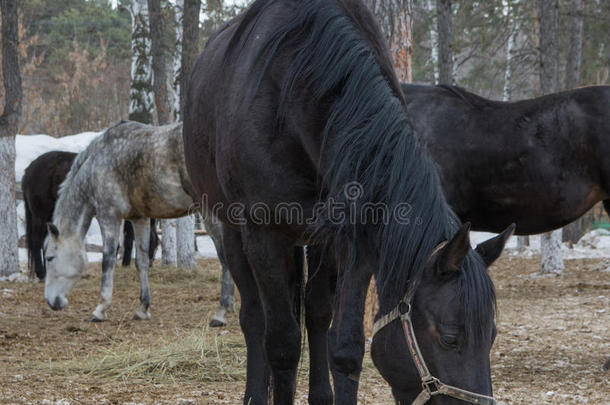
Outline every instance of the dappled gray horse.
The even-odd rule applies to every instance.
[[[103,241],[102,282],[99,303],[93,313],[91,321],[102,321],[107,319],[106,312],[112,301],[113,277],[122,220],[127,219],[133,223],[137,250],[136,263],[140,280],[140,304],[135,314],[134,319],[150,319],[150,297],[148,281],[149,260],[148,255],[150,218],[174,218],[187,215],[194,206],[191,186],[185,166],[181,124],[157,127],[131,122],[121,122],[107,130],[78,155],[60,189],[45,247],[47,266],[47,276],[45,282],[45,300],[55,310],[64,308],[68,303],[67,297],[84,272],[87,262],[85,247],[85,237],[93,216],[96,216],[101,229]],[[204,215],[204,222],[215,244],[225,272],[224,255],[219,235],[215,233],[219,228],[209,215]],[[216,314],[224,317],[224,310],[232,308],[232,291],[225,286],[223,308]]]

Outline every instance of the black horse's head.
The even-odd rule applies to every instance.
[[[444,384],[487,396],[492,396],[489,355],[496,333],[494,320],[495,312],[495,296],[486,268],[498,258],[507,240],[514,230],[514,224],[499,235],[477,246],[474,251],[470,248],[469,225],[465,225],[443,247],[436,250],[429,259],[410,303],[410,318],[421,356],[431,375]],[[375,334],[371,350],[374,363],[391,386],[396,401],[400,404],[411,404],[422,391],[422,379],[415,365],[415,360],[409,348],[405,328],[402,321],[394,320]],[[463,404],[464,402],[446,395],[432,395],[431,404]],[[407,312],[409,305],[402,304],[401,313]]]

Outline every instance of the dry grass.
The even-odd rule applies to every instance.
[[[130,320],[138,302],[137,275],[135,269],[117,269],[113,304],[109,313],[110,320],[99,325],[86,322],[95,305],[100,283],[99,265],[91,265],[87,277],[77,285],[66,310],[54,313],[45,304],[42,297],[43,285],[36,283],[0,283],[0,381],[0,403],[36,403],[65,400],[71,403],[159,403],[234,404],[241,403],[245,382],[245,346],[235,314],[228,314],[229,327],[218,329],[206,326],[218,303],[220,270],[216,260],[201,260],[197,271],[182,271],[156,266],[151,270],[152,320],[145,322]],[[539,265],[538,259],[504,257],[491,270],[497,288],[500,311],[498,322],[499,335],[492,351],[492,377],[496,396],[503,404],[571,404],[606,405],[610,396],[609,374],[599,369],[610,353],[610,342],[607,331],[610,327],[610,275],[604,262],[597,260],[568,260],[566,274],[561,277],[540,277],[535,275]],[[392,403],[390,389],[375,369],[366,353],[358,403],[372,405]],[[299,370],[296,405],[307,405],[308,359],[305,350]]]
[[[136,347],[127,343],[119,343],[107,349],[102,349],[99,354],[84,360],[74,359],[63,362],[58,362],[43,368],[56,375],[84,375],[100,380],[120,380],[145,381],[154,383],[183,381],[198,382],[232,381],[245,380],[246,351],[241,338],[234,335],[210,333],[205,326],[199,331],[194,331],[185,335],[179,334],[162,338],[147,347]]]

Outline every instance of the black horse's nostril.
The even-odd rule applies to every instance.
[[[47,301],[48,305],[54,310],[58,310],[62,309],[60,297],[56,297],[53,303],[52,303],[49,301]]]

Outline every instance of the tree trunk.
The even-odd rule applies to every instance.
[[[580,85],[581,68],[582,60],[583,28],[583,22],[584,0],[571,0],[569,38],[565,84],[565,90],[576,88]],[[563,230],[563,240],[573,244],[578,242],[588,229],[589,224],[587,220],[588,215],[583,216],[565,227]]]
[[[191,69],[198,55],[198,35],[200,7],[200,0],[178,0],[176,3],[176,22],[178,27],[178,51],[174,56],[174,65],[177,79],[177,104],[179,108],[177,116],[181,117],[184,105]],[[194,227],[193,219],[189,216],[178,219],[176,223],[177,255],[177,265],[181,268],[196,268],[195,256]]]
[[[131,5],[127,8],[131,15],[132,25],[132,39],[131,43],[132,51],[130,98],[129,119],[140,122],[150,124],[154,121],[152,116],[153,106],[152,77],[150,55],[151,44],[150,40],[148,18],[148,7],[147,0],[132,0]]]
[[[369,8],[376,16],[390,49],[393,59],[394,67],[400,81],[412,82],[412,64],[413,42],[412,28],[413,24],[412,13],[412,0],[364,0]]]
[[[176,248],[177,244],[176,237],[177,239],[176,226],[176,219],[166,219],[160,221],[162,232],[161,245],[162,243],[162,261],[163,265],[167,265],[177,267],[177,250]]]
[[[164,40],[167,30],[166,20],[162,12],[160,0],[148,0],[150,36],[151,36],[151,49],[153,80],[153,89],[157,119],[158,125],[165,125],[172,122],[171,105],[169,98],[168,83],[168,69],[169,65],[168,60],[167,53],[164,46]]]
[[[181,111],[183,111],[186,98],[186,91],[188,88],[188,81],[190,77],[191,70],[199,53],[198,43],[199,31],[199,20],[201,0],[184,0],[184,11],[182,21],[182,48],[180,74],[180,86],[182,90],[180,93],[180,101]]]
[[[431,15],[430,32],[431,62],[432,64],[434,76],[434,83],[435,85],[439,83],[439,60],[438,37],[438,25],[437,10],[436,6],[433,2],[433,0],[427,0],[427,7],[430,14]]]
[[[566,71],[565,88],[569,90],[578,87],[580,83],[582,56],[583,32],[583,22],[584,0],[571,0],[569,39],[567,60]]]
[[[0,276],[6,276],[19,272],[17,216],[15,194],[15,136],[17,131],[22,109],[22,88],[18,54],[18,0],[0,0],[0,11],[2,15],[2,61],[3,83],[5,98],[4,110],[0,118]]]
[[[451,0],[437,0],[438,26],[439,62],[439,83],[453,85],[455,81],[454,72],[453,45],[452,28],[452,4]]]
[[[512,0],[504,0],[502,1],[504,12],[507,18],[508,24],[510,30],[507,42],[506,57],[505,80],[503,90],[503,101],[510,101],[513,84],[513,54],[517,38],[520,28],[520,21],[516,13],[514,1]],[[517,250],[520,251],[524,250],[529,244],[529,236],[525,235],[526,236],[517,236]]]
[[[561,236],[562,234],[561,229],[554,231],[545,233],[541,235],[541,273],[554,273],[559,274],[563,273],[564,269],[562,250],[562,241]]]
[[[536,0],[537,9],[540,63],[539,75],[540,79],[540,87],[542,94],[551,94],[559,91],[559,81],[558,77],[559,67],[558,38],[557,32],[558,18],[558,0]]]
[[[506,54],[506,58],[505,79],[503,91],[503,101],[510,101],[511,99],[512,80],[513,68],[512,63],[513,53],[520,26],[513,6],[509,0],[502,0],[504,12],[507,18],[510,31],[507,43]]]
[[[558,47],[558,33],[557,29],[558,21],[558,0],[536,0],[536,8],[538,24],[538,30],[540,61],[540,67],[539,71],[540,79],[540,89],[543,94],[556,93],[559,89],[558,70],[559,72]],[[564,269],[563,259],[561,247],[562,235],[561,229],[548,233],[541,235],[541,271],[544,273],[562,273]]]
[[[196,268],[195,253],[194,224],[193,218],[189,216],[176,219],[177,256],[177,266],[180,268],[187,268],[192,269]]]

